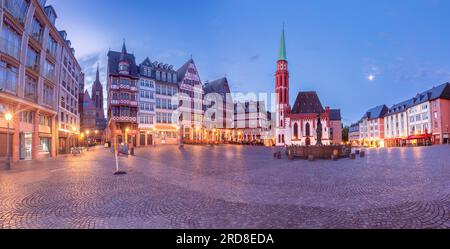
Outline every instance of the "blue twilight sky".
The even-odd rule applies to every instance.
[[[102,83],[105,83],[107,49],[120,50],[123,38],[125,38],[129,52],[134,52],[140,64],[146,57],[171,64],[178,68],[193,55],[203,82],[228,75],[233,92],[274,92],[274,80],[282,23],[286,25],[287,54],[290,65],[291,83],[291,103],[295,100],[298,91],[317,90],[324,106],[342,109],[343,121],[347,124],[360,118],[367,109],[380,104],[392,105],[436,85],[450,81],[450,0],[388,0],[384,1],[362,0],[321,1],[217,0],[197,0],[193,1],[179,0],[135,0],[131,1],[105,0],[49,0],[58,13],[57,28],[66,30],[76,50],[76,55],[87,75],[86,83],[89,91],[95,75],[96,62],[100,62]],[[373,81],[369,80],[370,75],[374,76]]]

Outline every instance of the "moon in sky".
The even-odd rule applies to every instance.
[[[375,78],[375,76],[373,75],[369,75],[368,78],[369,81],[373,81]]]

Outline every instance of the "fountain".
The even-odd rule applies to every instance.
[[[351,145],[346,146],[344,145],[323,145],[322,140],[322,130],[321,115],[319,112],[318,116],[317,127],[316,134],[317,132],[317,142],[315,146],[304,146],[294,145],[286,147],[286,153],[290,161],[296,158],[305,159],[312,161],[316,159],[335,160],[342,158],[346,158],[350,157],[351,151]]]

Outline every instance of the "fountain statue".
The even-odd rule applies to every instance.
[[[317,141],[316,145],[319,146],[323,145],[322,144],[322,126],[321,119],[321,115],[319,112],[318,116],[317,125]]]

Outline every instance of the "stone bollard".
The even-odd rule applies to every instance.
[[[360,154],[361,159],[363,157],[365,157],[365,151],[361,151]]]
[[[309,155],[308,157],[308,161],[314,161],[315,159],[313,155]]]
[[[353,153],[351,154],[350,155],[350,159],[355,160],[356,159],[356,155],[357,154]]]

